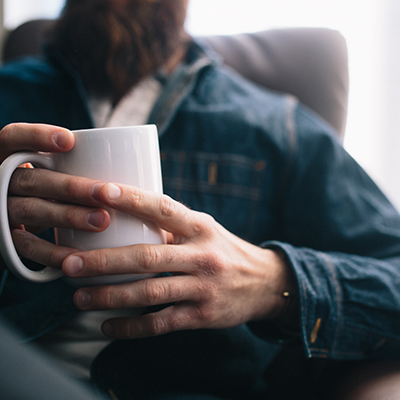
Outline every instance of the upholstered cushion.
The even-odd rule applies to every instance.
[[[51,27],[54,21],[50,19],[40,19],[29,21],[19,26],[6,34],[3,49],[2,60],[6,62],[20,58],[29,55],[34,55],[39,54],[42,50],[42,41],[44,32]]]
[[[348,99],[348,69],[347,48],[345,40],[338,31],[322,28],[292,28],[269,30],[257,33],[206,37],[206,41],[219,53],[223,56],[225,63],[255,82],[272,89],[293,94],[304,103],[323,117],[338,130],[339,134],[343,137],[346,122]]]

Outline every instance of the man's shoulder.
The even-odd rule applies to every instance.
[[[201,119],[203,124],[206,123],[210,132],[215,128],[220,136],[222,130],[226,131],[229,137],[241,142],[244,134],[248,137],[253,134],[258,138],[260,134],[279,147],[285,148],[296,142],[305,142],[310,140],[329,138],[335,141],[337,135],[332,128],[318,115],[300,102],[295,96],[263,87],[252,82],[229,67],[222,65],[215,64],[209,66],[201,73],[196,86],[183,105],[182,111],[189,114],[192,120]],[[223,129],[220,126],[223,121]]]
[[[261,128],[266,131],[270,126],[275,126],[281,125],[283,130],[286,123],[288,114],[288,110],[297,108],[298,100],[294,97],[287,94],[274,91],[260,86],[252,82],[227,66],[221,65],[211,65],[202,72],[194,89],[189,96],[183,107],[185,111],[192,111],[199,115],[207,116],[206,118],[211,122],[218,113],[218,119],[224,118],[234,124],[242,123],[257,129]]]
[[[5,63],[0,69],[0,85],[3,85],[7,83],[15,85],[20,84],[25,86],[29,83],[32,84],[49,86],[58,84],[59,85],[64,83],[66,77],[60,69],[56,68],[54,64],[50,62],[45,58],[37,57],[27,57],[11,62]]]
[[[10,123],[21,121],[46,123],[65,126],[73,128],[90,124],[78,87],[73,76],[46,59],[30,57],[5,64],[0,68],[0,128]]]
[[[218,105],[219,109],[224,108],[230,112],[231,116],[235,115],[239,118],[244,116],[245,120],[256,125],[268,126],[268,124],[273,124],[275,128],[280,123],[287,127],[295,122],[297,134],[316,132],[337,136],[336,132],[322,117],[299,101],[294,95],[267,88],[251,81],[228,66],[221,64],[215,64],[206,69],[199,81],[194,95],[195,101],[207,106]]]
[[[229,66],[223,65],[212,65],[203,76],[203,89],[207,92],[205,93],[210,99],[210,94],[223,93],[231,99],[239,100],[251,98],[253,99],[268,100],[277,103],[284,101],[287,95],[261,86],[253,82],[241,75]],[[236,95],[233,98],[232,95]]]

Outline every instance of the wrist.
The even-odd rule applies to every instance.
[[[275,305],[272,312],[263,319],[268,325],[273,325],[277,328],[297,332],[300,330],[300,306],[297,282],[295,275],[291,267],[290,262],[285,252],[279,248],[275,247],[268,250],[274,254],[274,262],[277,269],[277,274],[276,285],[273,293],[275,301]]]

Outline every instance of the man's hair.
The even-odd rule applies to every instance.
[[[109,96],[115,103],[135,84],[144,77],[153,73],[167,61],[186,37],[183,29],[185,18],[186,0],[133,0],[124,8],[114,6],[112,2],[105,0],[68,0],[59,19],[50,33],[48,40],[48,45],[50,49],[62,54],[80,75],[87,90],[94,95]]]

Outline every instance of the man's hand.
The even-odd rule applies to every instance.
[[[50,125],[40,124],[15,123],[5,126],[0,132],[0,161],[2,162],[5,158],[14,153],[20,151],[64,152],[71,150],[75,142],[74,135],[67,129]]]
[[[14,173],[10,182],[8,204],[8,210],[13,239],[19,255],[41,264],[55,268],[60,268],[62,262],[67,255],[78,250],[59,247],[40,239],[31,233],[47,227],[60,227],[97,232],[102,231],[108,227],[110,220],[109,214],[103,209],[99,208],[101,204],[93,197],[104,183],[93,180],[65,175],[42,169],[24,168],[19,168]],[[75,143],[73,133],[66,129],[49,125],[20,123],[8,125],[0,131],[0,159],[3,160],[14,152],[25,150],[32,151],[57,152],[69,151]]]
[[[170,305],[160,311],[138,317],[113,319],[105,322],[102,329],[109,337],[124,338],[135,338],[158,335],[177,330],[232,327],[251,320],[275,318],[284,306],[283,292],[293,285],[291,273],[281,258],[275,252],[252,245],[231,234],[208,215],[193,211],[166,196],[142,191],[132,186],[107,184],[99,191],[99,198],[108,206],[153,222],[170,234],[172,244],[160,245],[138,244],[122,248],[98,250],[71,255],[63,262],[63,270],[66,275],[74,278],[91,277],[105,274],[148,273],[172,272],[172,276],[147,279],[126,284],[79,289],[73,298],[76,306],[82,310],[116,309],[160,305]]]

